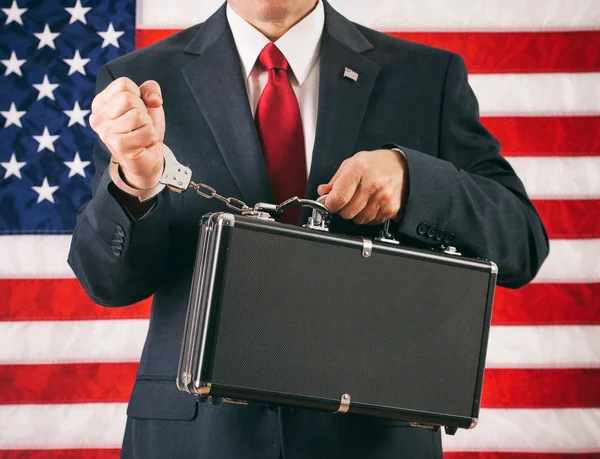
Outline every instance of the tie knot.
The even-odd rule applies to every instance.
[[[279,50],[275,44],[269,43],[264,47],[259,56],[259,61],[262,66],[267,70],[276,69],[280,69],[287,70],[289,66],[287,61],[283,53]]]

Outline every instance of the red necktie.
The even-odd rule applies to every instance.
[[[296,96],[289,81],[287,71],[289,67],[287,60],[281,52],[273,43],[268,43],[259,55],[259,62],[268,72],[268,82],[263,91],[259,100],[255,118],[258,133],[270,182],[276,203],[278,204],[294,196],[303,197],[306,187],[307,175],[306,171],[305,148],[300,109]],[[280,221],[288,223],[297,223],[301,209],[293,209],[285,212]]]

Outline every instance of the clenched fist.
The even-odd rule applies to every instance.
[[[165,131],[165,120],[160,85],[155,81],[146,81],[139,87],[132,81],[124,76],[114,81],[95,97],[92,103],[92,113],[89,119],[92,128],[111,153],[114,161],[119,163],[123,177],[130,186],[142,190],[148,189],[158,184],[163,170],[163,143]]]
[[[328,184],[320,185],[317,192],[321,195],[328,194],[324,203],[332,213],[337,212],[342,218],[352,220],[358,224],[380,224],[388,220],[396,219],[406,203],[408,191],[408,178],[407,163],[403,154],[397,151],[380,149],[373,151],[363,151],[344,161],[334,176]]]

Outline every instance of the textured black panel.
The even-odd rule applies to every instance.
[[[235,227],[231,232],[218,318],[212,377],[213,384],[337,400],[345,393],[350,393],[352,402],[468,417],[472,414],[490,273],[402,256],[374,252],[370,258],[363,258],[359,249]]]

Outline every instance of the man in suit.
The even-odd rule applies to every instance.
[[[128,458],[384,458],[441,457],[441,436],[430,430],[410,427],[405,423],[260,404],[246,406],[198,404],[192,395],[177,391],[175,380],[200,218],[203,213],[225,210],[221,203],[200,198],[195,193],[175,194],[158,187],[166,144],[182,164],[190,164],[195,181],[210,184],[222,194],[243,199],[246,203],[279,202],[295,194],[312,199],[329,192],[325,204],[337,214],[331,224],[334,232],[371,237],[377,234],[384,219],[395,219],[398,237],[423,246],[455,245],[462,252],[496,261],[501,286],[522,287],[534,277],[549,250],[545,231],[518,177],[500,154],[498,142],[479,124],[477,102],[468,84],[465,64],[456,54],[396,39],[350,22],[323,0],[230,0],[210,18],[159,43],[117,59],[100,69],[90,123],[100,138],[93,151],[96,168],[92,198],[79,213],[68,262],[91,297],[102,306],[125,306],[154,295],[149,329],[129,407],[122,456]]]

